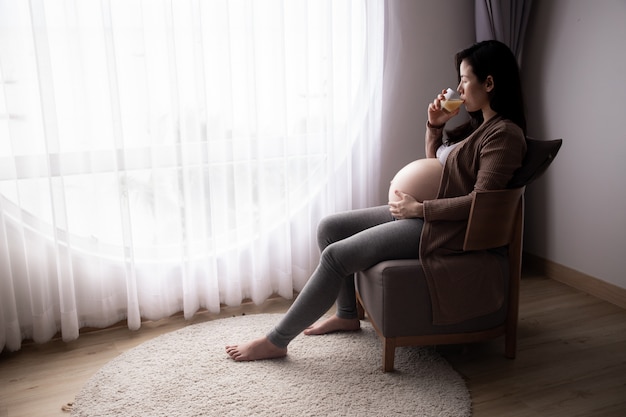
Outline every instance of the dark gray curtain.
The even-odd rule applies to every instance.
[[[521,65],[522,52],[524,39],[532,2],[532,0],[475,0],[475,13],[476,35],[477,41],[493,39],[501,41],[509,46]]]

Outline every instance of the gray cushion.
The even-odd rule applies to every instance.
[[[509,183],[507,188],[516,188],[528,185],[542,175],[555,158],[562,144],[562,139],[543,141],[526,137],[527,147],[527,151],[521,167],[515,172],[513,177]]]

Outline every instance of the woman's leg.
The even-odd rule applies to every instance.
[[[418,257],[420,236],[423,223],[422,218],[379,223],[327,245],[322,253],[319,265],[285,316],[267,336],[272,343],[280,347],[286,347],[289,342],[326,312],[337,299],[338,302],[338,317],[343,318],[356,318],[356,310],[353,277],[354,273],[368,268],[384,260],[414,258]]]
[[[254,360],[282,356],[286,354],[288,343],[325,313],[333,304],[346,282],[346,277],[384,260],[393,259],[416,258],[419,252],[419,242],[423,221],[419,219],[393,221],[386,206],[376,208],[361,210],[335,216],[331,219],[322,221],[323,229],[333,223],[332,232],[319,234],[320,244],[324,249],[318,266],[306,285],[282,320],[278,324],[266,337],[240,346],[228,346],[227,350],[230,356],[237,360]],[[349,287],[342,296],[347,298],[350,291]],[[352,297],[355,289],[351,289]]]
[[[381,224],[389,222],[394,220],[390,214],[388,205],[366,209],[350,211],[326,216],[320,223],[318,227],[318,243],[321,254],[328,245],[329,245],[354,235],[362,231]],[[356,294],[354,280],[354,274],[350,273],[344,279],[336,299],[337,312],[336,316],[343,319],[357,319],[358,315],[356,303]],[[322,328],[320,332],[317,329],[314,331],[307,330],[306,334],[318,334],[328,332]],[[357,320],[357,328],[360,327]]]

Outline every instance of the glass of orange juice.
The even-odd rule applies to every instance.
[[[444,95],[445,99],[441,101],[442,108],[445,112],[450,113],[456,110],[464,101],[459,97],[458,93],[450,88],[449,87]]]

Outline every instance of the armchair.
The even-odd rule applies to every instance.
[[[467,226],[464,247],[464,251],[490,249],[503,251],[503,266],[508,272],[504,283],[505,301],[500,309],[487,315],[448,325],[434,325],[430,296],[425,276],[419,259],[384,261],[366,270],[355,274],[357,301],[361,311],[368,316],[379,337],[383,340],[383,372],[393,371],[396,346],[455,344],[461,344],[481,341],[505,335],[505,355],[510,358],[516,358],[516,340],[519,304],[519,289],[521,274],[521,261],[523,241],[524,195],[526,185],[538,178],[548,167],[558,152],[563,140],[543,141],[527,138],[528,149],[522,167],[516,172],[507,189],[503,190],[479,192],[475,194]]]

